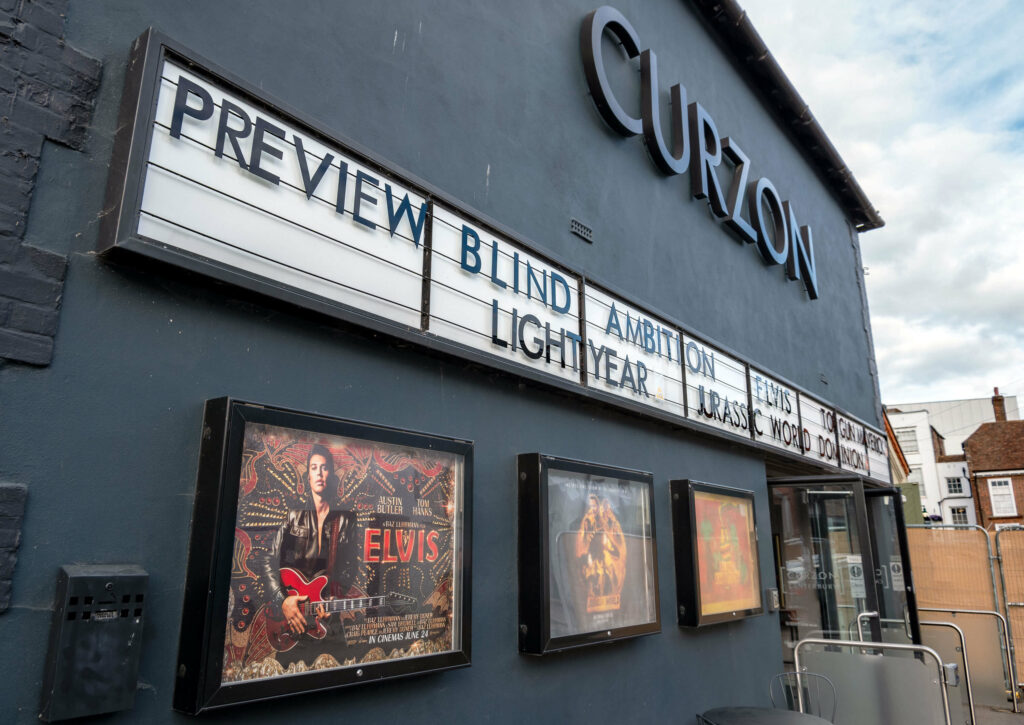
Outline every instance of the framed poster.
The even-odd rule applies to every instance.
[[[729,487],[688,480],[670,481],[676,573],[678,621],[680,625],[696,627],[731,621],[764,613],[753,492]]]
[[[653,511],[653,474],[542,455],[537,453],[519,455],[519,574],[520,652],[539,655],[580,646],[660,632],[656,536]]]
[[[470,499],[473,446],[468,442],[220,398],[207,402],[193,518],[174,707],[193,714],[214,708],[470,664]]]

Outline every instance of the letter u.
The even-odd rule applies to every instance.
[[[689,136],[684,125],[683,114],[687,104],[686,88],[677,83],[671,87],[672,109],[672,150],[668,149],[662,134],[658,96],[657,63],[655,52],[645,49],[641,54],[642,96],[642,125],[645,144],[652,159],[661,171],[667,175],[684,174],[688,167],[690,154],[689,147]]]

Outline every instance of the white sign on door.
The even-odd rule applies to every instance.
[[[864,573],[861,555],[848,554],[847,560],[850,583],[850,593],[853,598],[866,598],[866,590],[864,577]]]
[[[892,589],[897,592],[903,592],[906,590],[904,581],[903,566],[901,559],[894,556],[889,566],[891,577]]]

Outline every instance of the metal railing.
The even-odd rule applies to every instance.
[[[883,625],[899,625],[903,628],[908,642],[913,642],[913,636],[909,619],[909,610],[904,606],[904,618],[900,619],[879,617],[879,622]],[[864,641],[863,628],[861,617],[878,616],[878,612],[865,612],[858,616],[856,622],[848,623],[847,630],[848,636],[851,640],[855,635],[854,629],[856,628],[856,636],[862,641]]]
[[[941,658],[935,650],[922,645],[909,645],[893,643],[867,642],[862,641],[810,638],[798,641],[794,649],[794,664],[797,677],[797,699],[800,712],[806,712],[804,705],[802,693],[802,685],[799,679],[801,673],[800,656],[800,648],[807,645],[815,645],[831,647],[847,647],[861,651],[870,650],[884,650],[911,652],[933,658],[936,664],[939,688],[945,721],[946,725],[951,725],[948,697],[945,684],[946,680],[944,666]]]
[[[1019,712],[1016,694],[1017,681],[1015,664],[1009,637],[1009,631],[1006,618],[997,611],[962,609],[920,607],[919,611],[937,612],[959,614],[995,616],[1002,625],[1003,642],[1006,659],[1007,670],[1009,674],[1008,682],[1010,695],[1015,713]]]
[[[945,627],[953,629],[958,635],[960,643],[960,647],[964,664],[964,678],[966,685],[966,689],[971,725],[976,725],[973,692],[966,643],[966,639],[963,630],[953,623],[947,622],[919,621],[920,626],[928,626]]]
[[[1014,525],[998,530],[995,535],[996,543],[996,558],[999,563],[1000,580],[1003,602],[1003,610],[1006,616],[1007,633],[1010,650],[1008,655],[1011,662],[1016,662],[1015,645],[1012,628],[1011,608],[1019,608],[1024,607],[1024,602],[1010,601],[1007,586],[1006,568],[1001,545],[1001,536],[1008,532],[1024,531],[1022,526]],[[1015,677],[1012,682],[1016,687],[1010,689],[1020,688],[1024,683],[1019,683]],[[1015,690],[1011,694],[1013,698],[1016,712],[1017,697]],[[1021,582],[1012,582],[1016,585]],[[1021,592],[1014,591],[1019,595]]]
[[[856,623],[858,635],[858,639],[863,642],[864,641],[863,624],[864,619],[873,617],[876,618],[880,618],[879,611],[865,611],[858,614],[856,619]]]

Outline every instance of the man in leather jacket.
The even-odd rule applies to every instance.
[[[270,549],[260,563],[260,573],[266,587],[270,606],[283,614],[291,630],[297,635],[306,630],[306,619],[297,605],[307,600],[308,596],[287,595],[281,585],[280,570],[286,567],[296,570],[308,581],[322,574],[328,575],[329,585],[321,596],[344,597],[348,593],[339,578],[349,573],[348,545],[355,527],[355,516],[352,512],[332,509],[329,500],[336,492],[328,490],[328,482],[336,480],[333,474],[333,457],[326,447],[318,444],[312,447],[307,460],[307,477],[311,498],[311,507],[290,510],[285,523],[278,530]],[[317,616],[327,617],[322,608]]]

